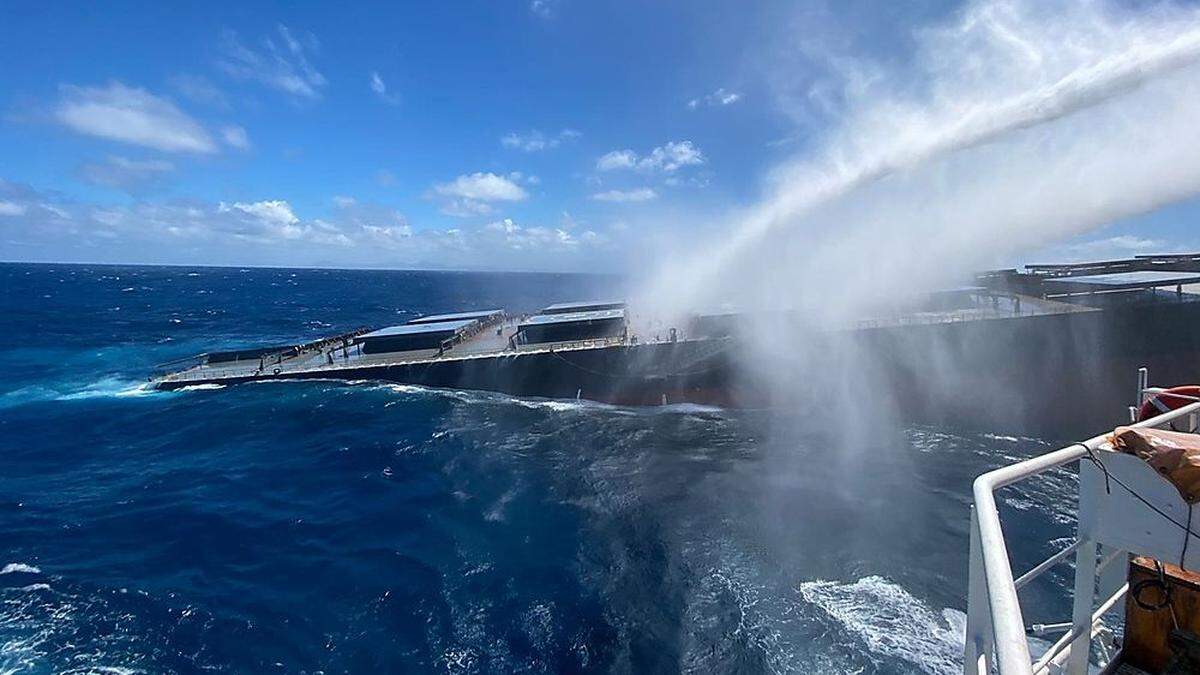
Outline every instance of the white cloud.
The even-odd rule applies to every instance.
[[[590,198],[594,200],[614,202],[642,202],[656,199],[658,195],[652,188],[645,187],[625,191],[619,190],[611,190],[594,194]]]
[[[60,85],[61,98],[54,112],[55,119],[75,132],[169,152],[216,153],[217,147],[207,130],[168,99],[157,96],[143,89],[131,87],[115,81],[106,86],[92,87]]]
[[[529,6],[532,13],[540,18],[547,19],[551,17],[555,10],[556,0],[531,0]]]
[[[0,179],[0,244],[0,258],[19,260],[83,260],[111,262],[262,264],[407,268],[510,269],[566,271],[592,265],[610,266],[623,260],[621,240],[627,235],[614,226],[599,230],[565,220],[556,226],[525,225],[508,218],[487,224],[471,224],[448,230],[412,227],[403,215],[386,206],[340,199],[326,218],[308,218],[282,199],[221,203],[174,199],[156,202],[138,201],[99,205],[68,200],[56,193],[44,193]]]
[[[387,85],[377,71],[372,71],[370,74],[369,85],[371,89],[380,99],[389,104],[396,105],[400,103],[400,98],[398,94],[388,92]]]
[[[477,173],[461,175],[449,183],[438,184],[433,187],[433,193],[449,199],[442,207],[442,213],[461,217],[492,213],[492,202],[518,202],[528,198],[528,194],[519,183],[523,177],[518,171],[503,177],[493,173]]]
[[[689,141],[670,142],[663,146],[654,148],[651,153],[639,161],[638,168],[644,170],[660,170],[664,172],[673,172],[684,166],[704,164],[705,160],[700,150]]]
[[[222,36],[218,66],[234,78],[256,82],[299,98],[314,100],[321,98],[320,90],[327,84],[326,78],[310,64],[309,58],[317,49],[316,37],[309,34],[303,34],[298,39],[285,25],[278,25],[276,37],[268,36],[263,38],[261,49],[255,50],[245,46],[234,31],[226,31]]]
[[[744,96],[740,93],[729,91],[723,88],[720,88],[715,91],[702,97],[692,99],[688,101],[688,108],[695,109],[703,105],[708,107],[719,106],[726,106],[738,102]]]
[[[0,216],[19,216],[24,215],[29,208],[23,204],[10,201],[0,201]]]
[[[368,246],[388,246],[393,245],[414,234],[404,215],[392,209],[372,204],[360,204],[357,200],[347,197],[335,197],[334,201],[337,207],[336,220],[340,230],[356,241]]]
[[[672,173],[685,166],[704,164],[706,160],[700,150],[690,141],[673,141],[653,149],[644,156],[640,156],[632,150],[628,149],[613,151],[605,154],[597,160],[596,169],[600,171],[609,171],[623,169],[634,169],[644,172],[653,172]]]
[[[159,159],[136,160],[118,156],[111,156],[102,162],[91,162],[80,167],[79,175],[82,180],[94,185],[118,189],[132,193],[139,193],[154,187],[175,169],[173,163]]]
[[[607,153],[599,158],[596,165],[597,170],[606,171],[629,168],[634,168],[637,164],[637,155],[631,150],[625,149]]]
[[[597,241],[595,233],[589,230],[579,237],[575,236],[565,228],[555,228],[539,226],[523,226],[516,223],[510,217],[502,220],[489,223],[483,227],[484,239],[514,251],[531,250],[545,250],[549,249],[570,250],[579,247],[582,238],[591,243]]]
[[[231,205],[220,203],[218,208],[219,212],[230,212],[236,210],[255,217],[266,223],[281,226],[292,225],[299,222],[299,218],[295,215],[289,203],[282,200],[266,200],[257,202],[249,203],[236,202]]]
[[[445,196],[456,197],[486,201],[521,201],[527,198],[527,193],[513,179],[491,173],[476,172],[468,175],[460,175],[453,182],[436,185],[434,189],[437,193]]]
[[[583,134],[573,129],[564,129],[557,134],[549,136],[536,129],[525,133],[511,132],[501,138],[501,144],[505,147],[531,153],[556,148],[564,142],[576,139]]]

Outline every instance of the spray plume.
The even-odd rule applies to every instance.
[[[883,74],[861,65],[846,72],[841,120],[824,135],[819,151],[777,169],[769,195],[695,250],[673,257],[644,302],[657,314],[670,316],[725,300],[747,309],[799,308],[821,323],[854,317],[911,294],[957,282],[976,270],[1030,249],[1200,192],[1200,124],[1200,13],[1168,5],[1140,11],[1100,2],[984,2],[971,3],[949,24],[917,33],[916,53],[904,72]]]

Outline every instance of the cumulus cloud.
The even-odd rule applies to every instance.
[[[486,201],[521,201],[527,198],[527,192],[515,182],[506,177],[490,173],[477,172],[472,174],[459,175],[454,181],[434,186],[435,191],[441,195]]]
[[[742,100],[743,94],[731,91],[719,87],[717,90],[702,97],[694,98],[688,101],[687,106],[692,109],[703,106],[709,107],[730,105]]]
[[[573,129],[565,129],[553,135],[548,135],[536,129],[524,133],[510,132],[501,138],[501,144],[505,147],[531,153],[555,148],[565,142],[576,139],[583,134]]]
[[[606,171],[635,168],[637,164],[637,154],[630,150],[618,150],[607,153],[599,158],[596,165],[597,170]]]
[[[370,72],[369,85],[372,91],[383,101],[391,105],[397,105],[400,101],[399,95],[394,93],[389,93],[387,85],[377,71]]]
[[[601,244],[606,239],[592,230],[586,230],[577,236],[566,227],[522,226],[509,217],[502,220],[491,222],[484,226],[484,239],[490,243],[512,251],[532,250],[572,250],[588,244]]]
[[[196,200],[136,201],[127,204],[101,205],[75,202],[0,180],[0,259],[77,261],[262,264],[422,268],[566,270],[600,262],[606,256],[617,257],[620,248],[612,239],[621,233],[587,228],[568,219],[556,226],[519,224],[510,218],[447,230],[413,228],[402,214],[391,208],[347,198],[334,200],[330,213],[315,217],[298,212],[287,200],[273,199],[215,204]]]
[[[625,169],[632,169],[648,173],[655,172],[672,173],[684,167],[704,164],[706,160],[701,151],[690,140],[669,142],[662,146],[656,147],[644,156],[640,156],[632,150],[628,149],[612,151],[602,156],[597,160],[596,169],[600,171],[609,171]]]
[[[316,100],[321,97],[321,90],[327,83],[326,77],[310,64],[310,56],[317,52],[318,44],[315,36],[307,33],[295,35],[285,25],[278,25],[275,36],[269,35],[263,38],[259,49],[253,49],[243,44],[237,34],[231,30],[224,32],[220,40],[218,66],[229,75],[237,79],[253,81],[301,99]]]
[[[165,178],[175,170],[174,163],[160,159],[134,159],[118,156],[110,156],[103,161],[84,163],[79,170],[79,176],[81,180],[94,185],[117,189],[133,194],[145,192],[159,186]]]
[[[230,212],[235,210],[255,217],[265,222],[280,226],[291,225],[299,222],[299,218],[295,215],[289,203],[281,200],[266,200],[250,203],[235,202],[231,206],[221,202],[218,208],[219,212]]]
[[[438,184],[433,187],[433,193],[448,200],[443,204],[442,212],[452,216],[464,217],[476,215],[485,215],[493,212],[493,202],[519,202],[528,198],[528,193],[519,183],[527,178],[518,172],[503,176],[488,172],[477,172],[472,174],[464,174],[447,183]]]
[[[217,146],[209,132],[198,122],[181,110],[169,99],[157,96],[141,88],[131,87],[115,81],[103,86],[83,87],[71,85],[60,85],[60,99],[54,111],[55,120],[79,133],[168,152],[183,152],[209,154],[217,152]]]
[[[659,196],[652,188],[645,187],[629,190],[610,190],[593,194],[590,199],[601,201],[616,202],[643,202],[655,199]]]

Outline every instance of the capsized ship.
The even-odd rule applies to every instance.
[[[979,273],[975,285],[928,294],[921,302],[843,325],[818,328],[853,343],[863,366],[894,392],[906,418],[953,424],[968,419],[980,425],[1071,433],[1088,429],[1124,409],[1128,387],[1118,376],[1142,365],[1200,382],[1200,254],[1174,254],[1075,264],[1037,265]],[[762,317],[731,310],[695,314],[677,325],[635,330],[627,319],[624,301],[556,303],[532,315],[511,315],[499,308],[422,317],[401,325],[357,330],[311,342],[207,353],[161,366],[152,383],[160,389],[278,379],[376,380],[432,387],[484,390],[523,396],[586,399],[617,404],[648,405],[684,402],[744,407],[770,404],[745,361],[756,343],[749,331],[762,330]],[[1086,391],[1089,405],[1069,404]]]

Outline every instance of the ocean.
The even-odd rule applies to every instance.
[[[611,295],[612,278],[574,275],[0,264],[0,374],[0,673],[673,672],[960,673],[971,479],[983,471],[1047,451],[1069,439],[1027,438],[1012,430],[970,431],[919,426],[874,427],[850,450],[809,410],[727,410],[686,405],[638,408],[360,382],[295,381],[153,393],[144,384],[156,363],[218,348],[291,342],[355,328],[399,323],[418,314],[502,306],[521,310],[559,301]],[[1064,471],[1006,490],[1000,505],[1018,573],[1058,550],[1073,531],[1074,475]],[[1022,592],[1028,622],[1067,619],[1070,567],[1061,566]]]

